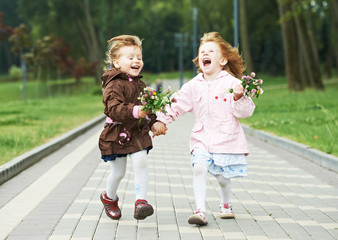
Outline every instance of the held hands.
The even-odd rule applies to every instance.
[[[160,122],[156,122],[152,125],[151,129],[153,133],[153,139],[155,136],[164,135],[165,135],[167,130],[168,129],[164,123]],[[140,119],[143,118],[144,118],[151,112],[148,110],[146,111],[142,110],[142,106],[140,106],[138,110],[138,115]]]
[[[244,92],[244,87],[240,84],[238,84],[238,85],[234,87],[233,92],[235,102],[236,101],[238,100],[243,96]]]
[[[168,129],[164,123],[160,122],[155,122],[152,127],[151,129],[153,133],[153,139],[155,136],[164,135],[165,135],[167,130]]]

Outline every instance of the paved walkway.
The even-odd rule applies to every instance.
[[[208,178],[207,203],[209,225],[201,227],[192,226],[187,223],[187,219],[194,209],[194,202],[192,184],[192,172],[188,150],[188,142],[193,120],[192,116],[187,115],[170,125],[167,136],[155,137],[154,148],[149,155],[149,186],[148,201],[155,207],[154,215],[142,221],[138,221],[133,218],[134,195],[132,166],[128,163],[127,173],[118,190],[123,217],[118,221],[109,219],[104,212],[99,196],[104,189],[110,166],[100,161],[97,145],[98,136],[102,128],[100,124],[12,179],[0,185],[0,239],[15,240],[37,240],[44,239],[55,240],[72,239],[81,240],[88,239],[103,240],[107,239],[130,240],[190,240],[247,239],[251,240],[280,239],[318,239],[323,240],[338,239],[338,174],[324,169],[297,156],[275,148],[252,137],[248,137],[251,154],[248,158],[249,177],[232,180],[232,201],[236,219],[223,220],[219,218],[218,206],[220,200],[217,183],[211,174]]]

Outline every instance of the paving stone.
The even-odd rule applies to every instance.
[[[75,172],[71,172],[53,183],[54,189],[47,189],[40,203],[30,200],[32,209],[13,226],[7,223],[17,221],[15,215],[8,216],[7,222],[3,216],[13,210],[8,206],[21,207],[15,205],[14,196],[25,190],[18,185],[21,179],[28,178],[27,174],[23,174],[0,186],[0,236],[13,240],[38,239],[61,240],[65,239],[124,240],[219,240],[245,239],[249,240],[282,239],[314,239],[323,240],[338,239],[338,189],[323,181],[322,177],[313,173],[317,171],[303,168],[288,161],[272,147],[260,141],[249,137],[249,146],[251,153],[248,158],[249,175],[245,178],[232,179],[232,203],[236,219],[220,219],[219,208],[220,197],[218,184],[213,176],[208,175],[206,204],[209,224],[201,227],[189,225],[186,220],[194,211],[195,203],[192,185],[192,171],[188,146],[190,131],[193,125],[193,118],[189,115],[170,125],[167,136],[159,136],[154,139],[154,147],[149,154],[149,189],[147,200],[154,206],[154,214],[144,220],[133,219],[135,198],[133,170],[129,160],[126,174],[118,189],[119,203],[122,213],[121,220],[113,220],[107,217],[99,198],[101,192],[105,190],[106,180],[110,172],[110,163],[100,162],[98,149],[93,149],[82,157],[74,168]],[[51,157],[55,163],[49,160],[42,164],[36,166],[43,170],[28,169],[27,171],[43,174],[45,172],[68,154],[77,155],[73,152],[84,140],[100,133],[101,127],[97,127],[88,136],[76,141],[76,146],[62,150]],[[40,177],[36,176],[28,179],[24,187],[30,187],[35,181],[39,181]],[[97,138],[92,137],[92,146],[97,146]],[[323,171],[317,165],[312,165],[318,172]],[[291,155],[299,161],[299,157]],[[52,198],[58,201],[48,201]],[[39,228],[45,230],[37,232]],[[53,174],[47,179],[52,179]]]

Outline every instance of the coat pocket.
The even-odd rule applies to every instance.
[[[228,134],[234,134],[239,132],[239,124],[237,122],[233,121],[231,122],[226,122],[222,123],[221,127],[220,128],[221,132]]]

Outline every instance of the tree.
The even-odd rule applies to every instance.
[[[210,1],[198,0],[126,0],[122,1],[112,0],[78,0],[74,1],[62,0],[55,1],[49,0],[36,0],[32,1],[18,0],[1,0],[0,7],[3,6],[3,2],[11,3],[12,8],[18,6],[18,11],[12,10],[11,19],[16,15],[26,22],[30,30],[31,38],[34,42],[46,36],[52,34],[65,40],[71,47],[70,57],[77,63],[82,56],[90,63],[98,63],[96,83],[100,82],[98,76],[101,71],[104,58],[104,53],[107,49],[107,40],[117,35],[124,34],[137,35],[143,39],[144,71],[158,72],[163,71],[174,71],[178,69],[174,33],[178,32],[187,33],[192,36],[193,27],[192,20],[192,7],[198,8],[197,26],[199,39],[205,32],[218,31],[225,40],[233,44],[234,27],[233,14],[233,0],[213,0],[211,5]],[[252,1],[239,0],[247,4],[246,8],[239,8],[248,11],[241,18],[246,17],[247,24],[242,25],[240,37],[241,41],[240,47],[249,71],[253,64],[247,54],[251,54],[252,61],[256,72],[262,72],[274,75],[282,75],[287,68],[284,62],[283,39],[293,38],[282,36],[281,27],[278,23],[279,2],[270,0]],[[337,0],[285,0],[290,3],[290,8],[280,17],[283,24],[290,21],[296,29],[296,17],[299,17],[298,28],[302,29],[303,39],[311,39],[307,48],[312,48],[312,57],[319,60],[321,66],[325,61],[327,72],[338,61],[337,33],[337,17],[336,10]],[[305,77],[308,72],[313,72],[305,69],[310,65],[305,62],[305,58],[313,58],[301,48],[300,41],[301,37],[297,37],[296,44],[290,52],[300,52],[296,59],[300,65],[298,66],[299,76],[304,77],[304,84],[309,77]],[[185,69],[191,69],[192,63],[191,41],[189,40],[184,52]],[[296,81],[291,81],[295,89],[301,89]],[[291,33],[297,35],[300,31],[295,30]],[[2,42],[1,50],[5,48]],[[4,55],[0,51],[0,57]]]
[[[8,38],[13,32],[13,28],[9,26],[5,25],[4,21],[3,20],[4,15],[1,11],[0,14],[0,42],[5,44],[8,45]],[[3,48],[7,59],[9,63],[11,63],[11,55],[8,47],[4,46],[6,47]],[[8,66],[12,64],[7,64],[9,65],[6,67],[10,67]],[[0,50],[1,50],[1,46],[0,45]],[[2,60],[0,59],[0,62]],[[0,56],[1,59],[1,56],[0,54]],[[0,70],[1,72],[1,67]],[[1,53],[1,51],[0,52]]]
[[[313,34],[306,24],[304,13],[306,11],[306,7],[304,10],[304,3],[306,6],[306,0],[293,0],[293,10],[292,8],[293,15],[293,19],[295,20],[298,37],[299,44],[301,53],[301,62],[304,63],[304,67],[302,73],[303,76],[307,76],[307,81],[305,81],[306,85],[314,88],[320,90],[324,90],[324,85],[322,81],[320,71],[320,67],[319,63],[317,59],[317,52],[316,54],[317,48],[312,47],[311,41]]]
[[[272,75],[285,75],[285,70],[283,54],[283,43],[280,25],[278,23],[278,6],[277,1],[265,0],[261,1],[246,1],[247,19],[247,28],[248,28],[251,57],[254,64],[254,70],[258,73],[264,73]],[[243,47],[241,43],[240,47]]]
[[[247,67],[247,72],[249,73],[254,71],[254,66],[251,55],[250,44],[248,28],[247,23],[247,9],[246,0],[240,0],[239,2],[240,30],[240,40],[241,44],[240,48],[241,48],[243,53],[243,57]]]
[[[12,33],[13,32],[13,28],[9,27],[11,26],[6,26],[3,21],[3,15],[4,15],[1,11],[0,14],[0,41],[6,40]]]
[[[323,37],[325,37],[324,41],[328,42],[327,47],[325,52],[326,54],[325,63],[326,61],[325,72],[327,77],[330,78],[332,74],[331,73],[331,69],[334,65],[334,63],[337,70],[338,64],[338,43],[337,45],[338,39],[338,0],[331,0],[329,1],[323,1],[322,6],[326,4],[328,5],[326,11],[324,10],[328,18],[323,21],[323,25],[322,29],[326,30],[323,35]]]
[[[82,10],[85,18],[85,26],[84,24],[81,20],[77,19],[82,33],[85,38],[87,47],[89,54],[89,61],[93,63],[96,63],[102,60],[102,50],[100,45],[98,36],[96,28],[94,25],[91,10],[90,1],[88,0],[77,0],[78,4]],[[97,67],[96,70],[96,83],[99,84],[101,83],[100,78],[101,72]],[[94,65],[97,66],[97,64]]]
[[[93,15],[100,18],[99,8],[104,6],[97,0],[91,0],[93,1],[84,0],[70,1],[66,0],[52,1],[36,0],[27,4],[27,2],[23,0],[19,0],[18,3],[20,15],[32,26],[33,39],[39,39],[52,33],[57,36],[61,37],[71,44],[73,56],[79,59],[80,57],[85,56],[92,63],[96,63],[103,60],[102,50],[98,32],[100,21],[95,22]],[[100,83],[101,70],[99,69],[97,64],[94,65],[97,66],[96,77],[96,83]]]
[[[302,90],[306,87],[311,87],[318,90],[324,90],[324,85],[321,78],[319,61],[316,52],[317,48],[312,45],[314,41],[313,36],[314,34],[306,23],[305,16],[308,6],[307,0],[279,0],[279,6],[284,44],[285,61],[287,77],[288,77],[288,85],[290,90]],[[298,81],[302,78],[302,82]]]
[[[12,48],[10,49],[16,54],[21,54],[24,52],[21,52],[31,47],[32,44],[30,38],[28,28],[25,24],[20,24],[18,27],[14,28],[12,35],[9,38]]]
[[[298,91],[304,90],[304,86],[301,81],[300,70],[299,64],[300,62],[298,51],[297,52],[298,46],[296,28],[293,20],[291,16],[291,1],[278,1],[279,5],[279,10],[281,18],[281,25],[282,31],[285,61],[286,74],[288,85],[289,90],[293,90]]]
[[[338,0],[331,0],[333,8],[332,9],[332,15],[331,13],[332,19],[332,30],[331,39],[331,43],[333,47],[335,52],[336,67],[337,69],[338,63],[338,43],[337,45],[338,39]]]

